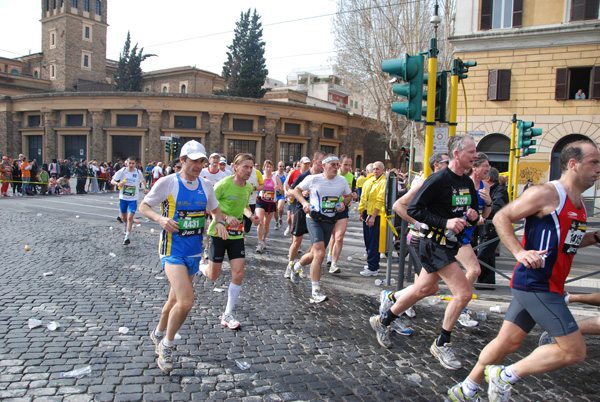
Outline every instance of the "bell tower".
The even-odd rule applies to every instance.
[[[43,60],[40,78],[50,80],[55,91],[77,91],[78,80],[106,83],[106,59],[107,21],[107,0],[41,0],[42,14],[41,20],[42,26],[42,46]]]

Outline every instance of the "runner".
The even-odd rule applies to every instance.
[[[223,156],[221,156],[219,162],[219,169],[225,173],[228,176],[232,175],[233,172],[231,168],[227,163],[227,159]]]
[[[334,274],[340,273],[341,269],[337,265],[343,246],[343,239],[346,232],[348,221],[350,205],[351,201],[357,197],[356,188],[356,181],[352,172],[352,158],[348,155],[344,154],[340,156],[341,166],[338,175],[346,179],[352,192],[348,208],[345,208],[342,212],[338,212],[336,216],[337,220],[330,242],[329,251],[327,258],[327,264],[330,265],[329,273]],[[339,199],[340,203],[344,201],[342,198]]]
[[[130,240],[129,238],[132,231],[134,216],[137,209],[138,193],[141,184],[142,185],[144,193],[148,194],[148,189],[142,172],[136,168],[136,162],[135,157],[131,156],[126,160],[124,167],[117,171],[111,180],[111,184],[117,186],[119,190],[120,208],[121,217],[120,221],[124,223],[124,238],[123,245],[130,245]]]
[[[568,144],[562,151],[559,158],[561,179],[533,187],[498,212],[493,221],[502,242],[517,260],[511,281],[512,300],[505,315],[505,319],[497,336],[481,351],[478,362],[465,380],[448,390],[449,399],[456,401],[479,400],[478,388],[484,377],[488,383],[488,400],[493,401],[508,401],[514,384],[525,376],[548,372],[577,363],[586,357],[586,345],[576,322],[564,300],[564,286],[578,248],[600,243],[598,232],[585,233],[587,217],[582,192],[594,185],[600,173],[600,155],[595,145],[589,141],[578,141]],[[557,343],[540,346],[524,358],[515,363],[505,367],[500,364],[507,355],[517,350],[537,322]],[[522,243],[516,237],[512,223],[525,218],[525,226]]]
[[[290,246],[288,256],[288,263],[284,274],[284,278],[290,278],[293,283],[299,283],[299,277],[291,275],[292,269],[297,261],[296,258],[301,245],[304,234],[308,233],[306,222],[306,214],[300,206],[299,202],[296,198],[294,189],[309,175],[314,174],[319,174],[323,172],[323,168],[322,161],[325,154],[321,151],[316,151],[313,156],[312,166],[298,176],[290,186],[289,194],[291,194],[295,201],[295,206],[292,231],[292,243]],[[307,164],[308,157],[302,157],[302,164],[307,165],[310,163],[310,159]],[[306,190],[302,197],[306,197],[310,194]]]
[[[285,192],[283,191],[283,187],[286,181],[286,176],[285,165],[283,161],[279,161],[278,168],[276,176],[278,181],[277,184],[281,185],[281,190],[277,190],[276,193],[277,211],[276,215],[275,230],[279,230],[283,223],[282,220],[284,210],[286,201]]]
[[[158,367],[167,373],[173,370],[173,355],[175,335],[184,322],[194,304],[192,279],[198,270],[202,248],[202,236],[205,213],[209,209],[218,221],[222,223],[223,215],[220,210],[212,187],[209,182],[198,177],[206,160],[205,149],[199,142],[191,140],[182,146],[179,159],[182,166],[182,171],[158,181],[140,205],[140,212],[150,219],[160,224],[162,228],[159,244],[159,253],[163,269],[170,283],[170,289],[167,301],[163,307],[158,324],[149,334],[154,344]],[[227,231],[223,223],[216,225],[219,235],[223,239],[227,238]],[[161,205],[161,214],[155,212],[152,208]],[[128,165],[134,166],[135,161],[131,158],[127,160]]]
[[[288,176],[288,178],[284,186],[286,195],[288,198],[288,217],[287,221],[288,225],[284,233],[284,237],[290,235],[293,225],[294,215],[297,208],[297,203],[293,197],[291,186],[295,181],[299,175],[310,169],[311,165],[311,161],[308,157],[304,156],[297,164],[296,169],[291,172]]]
[[[248,200],[252,191],[252,185],[247,182],[251,175],[253,168],[253,155],[240,153],[233,160],[234,174],[220,181],[215,187],[215,194],[224,217],[215,222],[211,223],[208,233],[211,237],[209,256],[209,264],[200,267],[204,274],[214,282],[220,275],[226,250],[227,252],[231,269],[231,282],[228,289],[228,298],[226,308],[220,319],[221,325],[226,326],[230,329],[236,329],[240,327],[240,322],[233,317],[233,310],[239,296],[244,275],[245,252],[243,222],[242,217],[245,215],[251,219],[251,212],[248,206]],[[223,237],[214,229],[219,229],[219,223],[227,227],[228,238]]]
[[[200,177],[208,180],[214,187],[219,181],[228,176],[227,173],[219,169],[220,156],[217,152],[210,155],[208,160],[209,166],[203,169],[201,173],[200,172]]]
[[[455,259],[459,244],[458,239],[453,240],[445,238],[453,231],[459,239],[465,226],[464,215],[472,223],[477,223],[479,218],[476,191],[472,181],[464,172],[471,167],[476,156],[476,147],[472,138],[467,136],[452,136],[448,142],[448,149],[451,156],[448,168],[435,173],[425,181],[409,205],[407,211],[409,216],[421,223],[421,232],[426,236],[421,239],[419,252],[423,268],[414,286],[403,293],[386,313],[372,316],[369,323],[376,332],[379,343],[386,348],[392,347],[389,337],[389,325],[404,311],[421,299],[435,293],[439,279],[443,279],[448,286],[453,296],[446,309],[440,335],[433,343],[430,349],[431,353],[438,358],[445,368],[455,370],[463,366],[455,356],[450,343],[451,332],[465,306],[472,298],[471,286]]]
[[[340,164],[339,158],[332,154],[328,154],[322,161],[325,171],[321,174],[309,175],[301,181],[294,190],[294,196],[301,205],[306,217],[306,225],[310,235],[311,245],[310,251],[304,254],[300,260],[294,266],[291,276],[292,283],[298,283],[303,267],[310,263],[310,271],[312,286],[312,295],[310,299],[310,303],[318,303],[328,300],[320,287],[321,266],[325,256],[325,250],[329,242],[336,223],[336,212],[343,212],[351,202],[351,192],[346,179],[337,175]],[[310,202],[306,201],[303,191],[309,191],[310,197]],[[343,197],[343,203],[338,201]]]
[[[252,185],[253,192],[251,193],[248,204],[250,209],[253,214],[255,213],[257,193],[260,191],[264,190],[264,182],[263,177],[260,170],[253,168],[250,177],[247,181]],[[244,229],[244,233],[248,234],[254,222],[250,219],[244,215],[243,219]]]
[[[259,193],[256,202],[256,215],[260,221],[257,230],[258,236],[258,243],[256,249],[256,253],[262,253],[266,247],[266,239],[269,232],[269,227],[271,219],[277,208],[276,197],[276,192],[284,189],[283,188],[280,182],[273,173],[273,164],[270,160],[266,160],[263,164],[263,169],[264,173],[263,178],[265,189]]]
[[[163,177],[163,173],[162,162],[158,162],[157,164],[152,170],[153,179],[152,186],[162,177]]]

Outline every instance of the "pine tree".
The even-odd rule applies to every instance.
[[[227,89],[223,91],[217,91],[216,94],[244,97],[257,98],[262,98],[268,90],[262,88],[268,73],[264,56],[265,48],[265,43],[262,39],[262,23],[259,21],[260,17],[255,10],[250,18],[250,8],[246,13],[242,12],[239,20],[236,25],[234,38],[232,44],[228,46],[227,59],[223,67],[222,77],[227,81]]]
[[[137,44],[130,50],[131,41],[130,40],[130,32],[128,32],[122,55],[120,54],[117,71],[115,78],[116,87],[116,91],[133,92],[141,92],[142,73],[141,64],[145,59],[157,55],[151,54],[144,55],[142,47],[138,53]]]

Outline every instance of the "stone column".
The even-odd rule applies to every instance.
[[[278,162],[277,147],[276,128],[279,118],[266,118],[265,125],[264,150],[264,156],[263,161],[266,159],[271,159],[276,165]]]
[[[161,161],[166,162],[167,158],[164,147],[164,142],[160,141],[160,137],[162,134],[161,129],[162,111],[156,110],[148,110],[149,120],[149,130],[145,133],[144,138],[145,149],[142,149],[142,161],[144,166],[151,161]]]
[[[89,153],[86,158],[90,160],[95,158],[99,161],[107,161],[107,151],[108,147],[106,135],[103,129],[105,113],[103,109],[90,109],[92,120],[91,124],[92,128],[88,146]],[[113,159],[111,155],[109,159]]]
[[[43,110],[42,114],[44,129],[44,140],[43,161],[48,163],[54,158],[58,158],[58,137],[56,132],[57,120],[56,122],[57,113],[51,110]]]
[[[7,112],[7,121],[9,117],[11,121],[8,121],[8,129],[7,133],[8,141],[8,155],[12,160],[12,158],[16,159],[20,153],[24,152],[23,147],[23,139],[21,134],[19,130],[23,125],[22,119],[24,114],[20,112]]]
[[[345,127],[339,127],[338,133],[338,137],[337,139],[342,141],[339,146],[338,149],[338,157],[342,154],[347,154],[351,156],[352,158],[352,150],[348,140],[347,139],[348,127],[343,126]]]
[[[210,123],[209,134],[208,132],[206,143],[202,145],[204,145],[208,154],[216,152],[220,153],[224,152],[224,144],[222,144],[222,140],[221,129],[222,119],[224,115],[223,113],[209,113]]]
[[[322,122],[308,122],[308,135],[310,139],[307,145],[307,156],[312,160],[313,153],[318,150],[320,150],[319,143],[319,139],[321,134]]]

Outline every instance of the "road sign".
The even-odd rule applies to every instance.
[[[160,136],[160,140],[163,141],[167,141],[171,140],[171,137],[165,136]]]
[[[178,139],[180,138],[180,136],[175,134],[171,133],[171,138]]]
[[[434,134],[433,149],[434,153],[447,153],[447,144],[449,136],[449,127],[439,127],[434,129]]]

